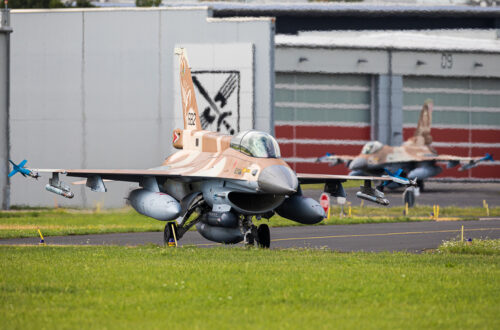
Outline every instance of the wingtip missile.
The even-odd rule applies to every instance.
[[[478,159],[472,160],[468,163],[459,168],[459,171],[463,171],[468,170],[477,166],[480,162],[487,161],[493,161],[493,155],[486,153],[484,157]]]
[[[397,170],[397,171],[393,173],[391,172],[386,168],[384,168],[384,170],[388,175],[388,177],[392,178],[392,181],[402,185],[409,186],[416,186],[416,177],[413,181],[407,178],[402,177],[401,174],[403,170],[401,168]],[[383,181],[385,182],[381,185],[384,186],[390,183],[389,181]]]
[[[494,156],[488,153],[486,153],[484,157],[479,160],[484,161],[494,161],[493,157]]]
[[[334,166],[342,162],[343,161],[339,158],[335,157],[335,153],[331,153],[327,152],[324,156],[318,157],[316,160],[317,163],[322,162],[327,162],[329,166]]]
[[[38,179],[40,176],[38,172],[25,168],[27,161],[26,159],[19,163],[20,164],[16,164],[11,160],[9,158],[9,162],[13,165],[13,169],[12,170],[8,175],[8,177],[11,177],[18,173],[19,173],[25,177],[28,176]]]

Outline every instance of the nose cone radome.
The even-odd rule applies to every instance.
[[[261,191],[266,193],[270,193],[282,195],[289,195],[297,192],[298,182],[296,175],[290,168],[282,165],[273,165],[266,168],[260,173],[258,180],[258,184]]]
[[[361,157],[357,157],[353,159],[349,165],[349,169],[352,171],[358,170],[362,170],[366,168],[368,163],[366,158]]]

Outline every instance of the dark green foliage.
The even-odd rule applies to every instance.
[[[76,2],[76,6],[74,7],[83,8],[94,7],[89,0],[77,0]]]
[[[8,4],[9,8],[16,9],[33,9],[46,8],[50,9],[63,8],[88,7],[94,7],[89,0],[77,0],[76,3],[70,2],[64,3],[60,0],[10,0]]]
[[[163,0],[136,0],[136,6],[139,7],[157,7],[161,5],[162,1]]]
[[[64,4],[59,0],[11,0],[8,4],[9,7],[15,9],[20,9],[41,8],[64,8]]]

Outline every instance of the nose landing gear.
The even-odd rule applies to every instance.
[[[270,248],[270,232],[269,228],[267,224],[262,224],[257,227],[253,224],[251,228],[245,235],[244,241],[246,246],[253,246],[256,242],[258,247],[263,248]]]

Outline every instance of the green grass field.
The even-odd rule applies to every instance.
[[[97,212],[90,210],[63,209],[33,209],[5,211],[0,211],[0,238],[29,237],[38,236],[38,227],[45,236],[61,235],[84,234],[119,232],[162,231],[165,223],[141,215],[130,208]],[[340,207],[332,207],[330,218],[323,221],[319,225],[330,224],[346,224],[388,222],[422,221],[431,220],[432,206],[420,206],[410,209],[409,216],[403,216],[403,207],[382,208],[378,207],[353,207],[351,211],[351,217],[340,217]],[[473,208],[443,207],[440,211],[440,217],[457,217],[461,219],[476,219],[486,215],[485,208]],[[284,226],[293,226],[301,224],[274,215],[269,222],[271,227]],[[500,216],[500,208],[490,208],[490,216]]]
[[[429,328],[500,329],[500,255],[470,255],[448,250],[430,254],[341,253],[319,250],[271,250],[236,248],[217,248],[205,249],[189,247],[174,249],[155,246],[130,247],[0,247],[0,313],[1,327],[7,329],[70,328],[127,328],[198,329],[243,328],[247,329],[376,328],[425,329]]]

